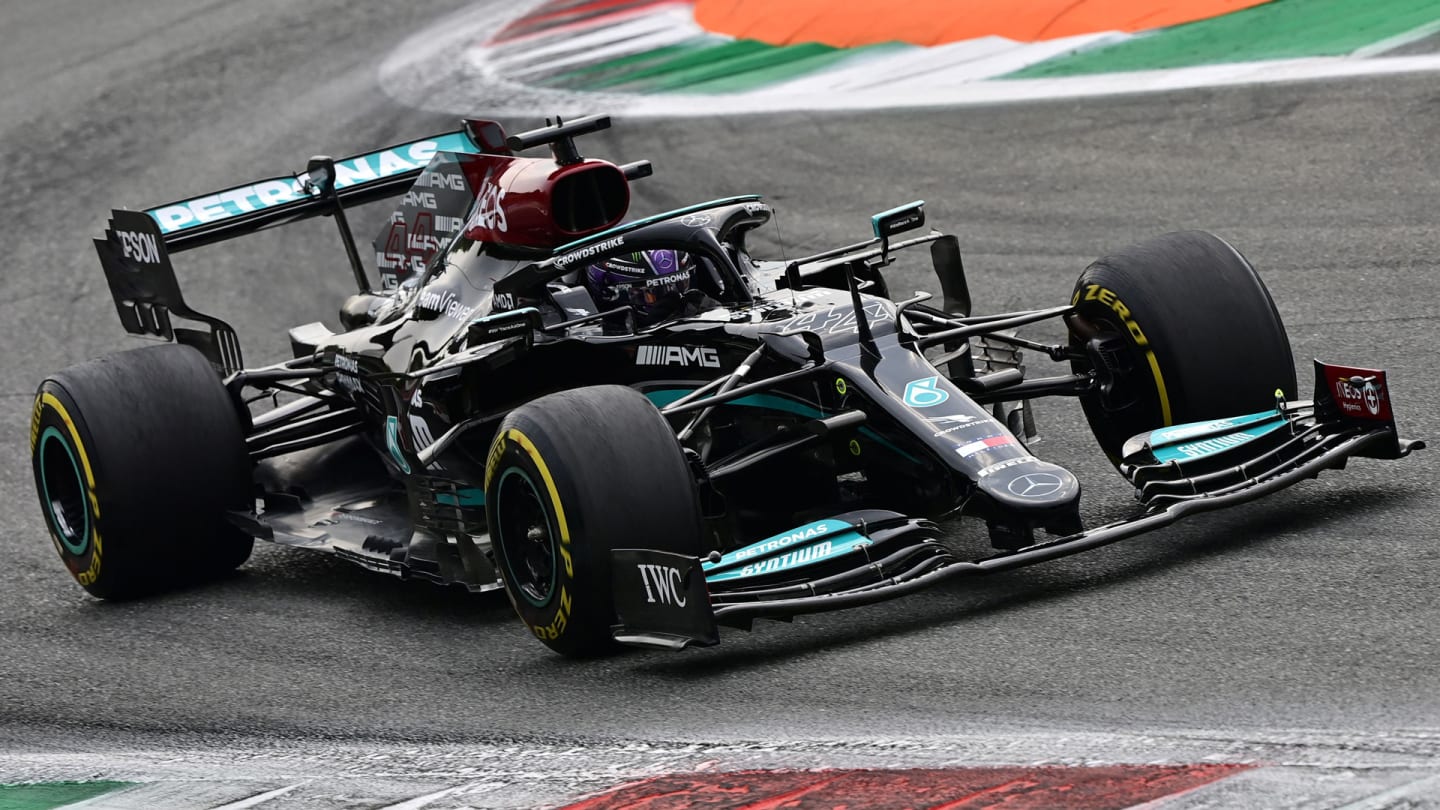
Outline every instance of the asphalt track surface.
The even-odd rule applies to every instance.
[[[1378,790],[1434,770],[1440,751],[1440,562],[1435,451],[1398,462],[1363,461],[1253,505],[1039,568],[941,587],[897,603],[728,633],[721,647],[675,655],[639,653],[578,665],[551,655],[526,634],[505,602],[388,579],[326,558],[263,545],[235,578],[139,603],[107,604],[86,597],[65,573],[47,538],[33,492],[26,440],[32,390],[49,370],[136,343],[122,333],[91,245],[112,206],[153,204],[296,168],[312,153],[344,154],[445,129],[452,117],[412,111],[380,91],[373,66],[383,52],[463,0],[210,3],[0,3],[0,29],[24,32],[0,49],[0,209],[7,259],[0,281],[0,492],[0,766],[0,782],[18,777],[82,778],[69,758],[145,749],[204,763],[206,750],[374,751],[403,776],[460,751],[509,774],[571,768],[574,785],[605,787],[603,761],[637,767],[705,758],[775,765],[1226,759],[1312,765],[1293,785],[1370,779]],[[731,193],[762,192],[776,207],[791,255],[863,237],[870,212],[925,198],[931,223],[959,234],[979,311],[1061,304],[1086,262],[1131,240],[1191,226],[1220,232],[1251,258],[1274,293],[1307,386],[1309,357],[1388,368],[1403,434],[1440,438],[1437,305],[1440,301],[1440,91],[1431,74],[950,110],[625,122],[585,144],[597,156],[654,160],[657,175],[635,186],[637,215]],[[178,257],[188,299],[237,326],[251,362],[283,355],[287,326],[332,316],[350,278],[332,226],[324,219]],[[1088,519],[1118,515],[1129,495],[1095,450],[1077,406],[1041,402],[1042,456],[1066,463],[1085,481]],[[517,777],[508,802],[564,798]],[[923,266],[894,275],[892,290],[934,288]],[[382,205],[358,213],[356,232],[369,236],[387,213]],[[231,755],[212,754],[213,772],[248,773]],[[958,531],[954,543],[981,551],[979,533]]]

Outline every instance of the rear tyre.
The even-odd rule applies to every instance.
[[[610,574],[610,551],[619,548],[647,548],[699,556],[701,536],[700,513],[692,474],[669,424],[645,397],[624,386],[595,386],[545,396],[514,410],[502,423],[491,446],[486,467],[486,513],[497,564],[514,608],[531,633],[556,652],[573,657],[596,656],[615,648],[610,626],[615,622]]]
[[[1267,288],[1247,260],[1223,239],[1202,230],[1166,234],[1131,246],[1091,264],[1077,279],[1071,300],[1076,312],[1069,321],[1072,347],[1085,349],[1085,358],[1071,362],[1075,372],[1097,371],[1102,390],[1080,400],[1096,439],[1112,462],[1118,463],[1124,442],[1134,435],[1167,425],[1252,413],[1273,407],[1277,390],[1294,399],[1297,385],[1293,358],[1285,329]]]
[[[250,467],[239,412],[211,365],[193,348],[171,344],[122,352],[68,368],[44,380],[37,391],[31,423],[32,464],[42,512],[61,560],[83,588],[99,598],[125,598],[199,581],[233,569],[248,559],[254,540],[224,520],[225,510],[245,508],[250,494]]]

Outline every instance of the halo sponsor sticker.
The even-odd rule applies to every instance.
[[[941,404],[949,399],[950,394],[939,386],[937,375],[912,381],[906,385],[903,396],[904,403],[913,408],[926,408]]]

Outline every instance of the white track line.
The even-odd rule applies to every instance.
[[[199,782],[187,780],[178,782],[152,781],[120,788],[116,790],[63,806],[56,810],[154,810],[158,808],[211,808],[215,810],[243,810],[257,806],[300,788],[304,783],[298,783],[252,795],[237,801],[229,800],[243,791],[253,790],[254,781],[235,783],[220,780]]]
[[[1404,46],[1440,32],[1440,20],[1433,22],[1360,48],[1351,53],[1351,57],[1368,58],[1376,56]]]
[[[470,787],[471,783],[448,788],[432,793],[413,798],[399,803],[386,806],[379,810],[418,810]]]
[[[889,93],[899,88],[909,87],[927,92],[942,91],[961,83],[973,82],[1005,75],[1065,53],[1123,41],[1132,37],[1120,32],[1105,32],[1034,43],[1029,43],[993,36],[926,48],[912,47],[869,57],[862,51],[828,69],[756,91],[757,94],[780,93],[807,95],[812,92],[869,93]]]
[[[656,95],[631,97],[622,101],[624,113],[639,116],[693,115],[779,112],[798,110],[862,110],[907,107],[935,107],[1047,100],[1336,78],[1345,78],[1440,70],[1440,54],[1370,59],[1323,57],[1275,61],[1208,65],[1180,69],[1115,73],[1059,78],[980,81],[944,86],[908,86],[902,83],[872,90],[829,93],[815,92],[815,85],[802,85],[804,93],[790,89],[795,83],[774,86],[750,93],[731,95]]]
[[[496,47],[477,46],[508,20],[498,20],[488,5],[453,15],[408,39],[387,58],[380,69],[381,86],[400,101],[426,109],[502,116],[569,115],[600,111],[643,117],[944,107],[1051,100],[1258,84],[1440,71],[1440,54],[1371,58],[1347,56],[1204,65],[1186,68],[1033,79],[981,79],[1019,69],[1053,44],[1042,43],[1007,49],[1004,41],[961,43],[937,48],[860,53],[827,71],[745,93],[641,95],[609,92],[593,93],[532,87],[506,70],[507,66],[530,72],[526,47],[515,41]],[[618,55],[627,52],[624,36],[669,36],[634,17],[610,31],[595,31],[596,42]],[[536,34],[529,44],[554,47],[548,57],[567,60],[582,56],[563,40]],[[1429,25],[1370,47],[1392,49],[1431,34]],[[676,36],[696,31],[669,9],[659,13],[679,26]],[[1104,34],[1065,43],[1069,49],[1106,42]],[[503,16],[513,19],[534,8],[534,3],[518,3]]]
[[[1388,810],[1392,808],[1413,807],[1409,800],[1427,798],[1432,799],[1440,794],[1440,774],[1423,778],[1406,783],[1358,801],[1344,805],[1336,810]]]
[[[522,65],[527,69],[561,69],[577,61],[599,61],[642,52],[688,40],[713,36],[693,22],[690,14],[684,9],[669,8],[663,11],[598,27],[582,34],[564,34],[547,37],[539,41],[482,46],[490,56],[490,62],[502,71],[514,65]]]
[[[253,807],[290,792],[301,786],[301,784],[295,784],[272,790],[238,801],[213,808],[213,810],[242,810]]]

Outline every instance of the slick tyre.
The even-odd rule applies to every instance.
[[[1163,234],[1091,263],[1080,275],[1071,294],[1075,313],[1069,320],[1072,347],[1083,351],[1083,358],[1071,362],[1076,372],[1096,371],[1101,389],[1080,401],[1096,439],[1111,461],[1118,464],[1124,442],[1134,435],[1163,426],[1251,413],[1274,407],[1277,389],[1288,399],[1296,396],[1296,374],[1288,337],[1269,292],[1249,262],[1225,240],[1202,230]]]
[[[610,626],[615,622],[609,556],[616,548],[648,548],[699,556],[701,535],[700,513],[692,474],[671,428],[647,398],[624,386],[596,386],[546,395],[515,410],[501,423],[488,455],[485,480],[486,510],[495,557],[511,603],[529,631],[553,651],[572,657],[592,657],[615,649]]]
[[[65,566],[84,589],[99,598],[129,598],[198,581],[232,570],[249,558],[253,540],[225,521],[225,510],[245,508],[250,495],[250,469],[239,412],[210,364],[192,348],[173,344],[126,351],[68,368],[43,381],[36,394],[30,429],[33,471],[43,517]]]

